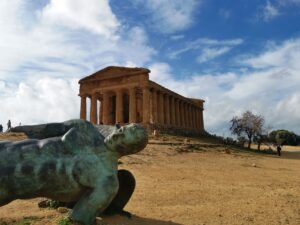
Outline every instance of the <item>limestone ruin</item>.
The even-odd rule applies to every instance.
[[[184,97],[150,80],[149,77],[150,70],[143,68],[136,68],[109,66],[91,75],[84,78],[79,81],[81,102],[80,119],[87,119],[87,98],[90,98],[90,116],[89,120],[94,124],[115,124],[140,123],[144,126],[150,129],[157,129],[161,131],[166,132],[193,134],[199,134],[204,132],[203,109],[204,100]]]

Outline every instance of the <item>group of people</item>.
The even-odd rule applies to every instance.
[[[12,121],[8,120],[7,125],[7,130],[10,130],[11,128],[11,122]],[[3,131],[3,126],[4,125],[0,124],[0,133],[4,132]]]

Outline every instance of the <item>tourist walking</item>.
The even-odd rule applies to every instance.
[[[277,152],[278,156],[281,156],[281,146],[279,145],[277,145]]]
[[[11,128],[11,122],[12,121],[8,120],[7,125],[7,130],[10,130]]]

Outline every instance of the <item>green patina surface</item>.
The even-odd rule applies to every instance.
[[[56,123],[31,126],[16,127],[12,130],[15,132],[25,132],[31,139],[18,142],[0,142],[0,206],[7,204],[13,200],[18,199],[27,199],[37,197],[44,197],[63,202],[77,202],[72,211],[71,218],[75,221],[88,225],[93,223],[97,214],[103,211],[110,203],[118,191],[117,162],[120,157],[125,155],[132,154],[142,150],[146,145],[148,141],[148,137],[144,128],[137,124],[132,124],[116,129],[109,127],[102,129],[102,132],[90,123],[82,120],[71,120],[63,123]]]

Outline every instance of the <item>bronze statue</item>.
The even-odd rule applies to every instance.
[[[71,217],[74,222],[78,222],[87,225],[93,224],[96,216],[108,209],[108,211],[121,210],[125,205],[129,199],[132,193],[125,198],[117,195],[123,191],[119,188],[117,164],[120,157],[126,155],[135,153],[142,150],[146,145],[148,141],[148,137],[144,128],[137,124],[130,124],[117,129],[112,130],[113,132],[106,137],[101,134],[95,126],[88,122],[83,120],[73,120],[62,123],[56,123],[33,126],[25,126],[12,128],[12,131],[21,131],[27,133],[29,137],[38,139],[29,139],[24,141],[16,142],[4,141],[0,143],[0,207],[16,199],[26,199],[38,197],[45,197],[62,202],[76,202],[72,211]],[[131,179],[129,174],[125,171],[125,175]],[[119,171],[119,180],[121,175]],[[121,199],[121,203],[117,201]]]

